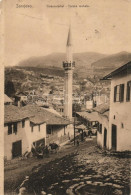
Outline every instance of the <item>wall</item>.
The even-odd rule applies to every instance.
[[[42,124],[40,126],[40,132],[39,129],[39,125],[37,125],[33,126],[33,133],[31,130],[31,126],[29,130],[30,131],[26,131],[26,136],[28,141],[29,147],[29,152],[31,149],[33,141],[34,142],[39,140],[43,138],[45,138],[45,145],[46,143],[46,123]]]
[[[12,143],[17,141],[22,140],[22,153],[26,152],[28,149],[29,145],[27,137],[25,132],[27,131],[30,131],[30,125],[29,120],[26,120],[25,123],[25,128],[22,128],[22,122],[18,122],[17,125],[17,134],[13,133],[13,134],[8,135],[8,126],[5,126],[4,131],[4,156],[8,158],[6,159],[12,159]],[[25,130],[26,128],[26,131]]]
[[[90,101],[86,101],[86,109],[92,109],[93,107],[93,101],[91,99]]]
[[[52,126],[52,134],[48,134],[47,137],[46,142],[47,140],[47,145],[50,145],[48,144],[54,142],[58,144],[59,144],[63,142],[63,143],[65,142],[74,136],[74,129],[72,124],[70,125],[68,125],[64,127],[63,125],[59,126],[55,125]]]
[[[55,143],[59,144],[59,137],[63,136],[64,134],[64,126],[52,125],[50,125],[46,128],[50,127],[51,129],[51,134],[47,134],[47,138],[46,136],[47,140],[46,138],[47,142],[47,145],[49,145],[49,144],[54,142]]]
[[[111,150],[112,146],[112,124],[117,125],[117,146],[116,150],[118,151],[131,150],[131,121],[130,117],[131,107],[131,99],[130,102],[126,102],[126,96],[127,82],[131,80],[131,75],[122,76],[122,75],[113,78],[111,84],[110,103],[110,113],[109,117],[110,121],[109,126],[109,147]],[[114,86],[118,85],[121,84],[125,84],[124,95],[124,102],[114,102]],[[123,128],[122,126],[123,123]]]
[[[41,125],[40,130],[40,132],[39,133],[38,125],[33,127],[33,132],[31,132],[30,122],[29,120],[25,120],[25,126],[26,127],[22,128],[22,122],[18,122],[17,125],[17,134],[13,133],[13,134],[8,135],[8,126],[5,127],[4,142],[5,155],[4,153],[5,157],[6,156],[8,160],[12,159],[12,143],[17,141],[22,140],[22,153],[23,155],[26,151],[30,151],[33,142],[43,138],[45,138],[45,142],[46,140],[46,125],[45,123]]]
[[[74,126],[75,125],[71,124],[67,126],[66,130],[66,134],[68,134],[71,140],[74,136]]]
[[[27,96],[21,96],[21,99],[19,100],[23,101],[27,101]]]
[[[107,137],[106,148],[109,148],[109,135],[108,137],[109,129],[109,121],[107,117],[103,115],[99,114],[98,116],[99,120],[98,122],[102,124],[102,132],[101,134],[98,130],[97,133],[97,145],[101,147],[102,148],[104,148],[104,130],[106,127],[107,131]]]

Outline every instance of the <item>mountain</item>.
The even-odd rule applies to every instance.
[[[99,75],[97,74],[102,75],[107,74],[123,65],[130,61],[131,61],[131,53],[129,53],[124,51],[119,53],[111,55],[110,55],[98,60],[97,61],[92,63],[91,66],[93,70],[93,73]]]
[[[75,72],[79,77],[84,78],[85,78],[91,75],[95,75],[99,77],[101,77],[130,61],[131,61],[131,53],[125,52],[124,51],[119,53],[109,55],[92,52],[78,53],[74,53],[73,56],[76,66],[74,70],[74,74]],[[20,62],[18,65],[19,67],[23,67],[27,68],[31,70],[31,68],[40,69],[46,74],[50,74],[59,76],[63,76],[64,72],[62,66],[63,61],[66,60],[66,54],[64,53],[53,53],[51,54],[46,56],[32,57]]]
[[[62,68],[62,64],[66,59],[66,54],[64,53],[53,53],[51,54],[46,56],[32,57],[23,61],[22,61],[18,64],[19,66],[30,67],[37,67],[41,68],[50,67],[55,67]],[[86,52],[84,53],[74,53],[73,56],[74,60],[76,64],[76,69],[80,69],[82,67],[91,67],[91,64],[96,61],[102,58],[107,56],[108,55],[92,52]]]

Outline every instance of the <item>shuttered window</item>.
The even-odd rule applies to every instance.
[[[114,102],[119,102],[120,90],[120,85],[118,85],[114,87]]]
[[[114,102],[116,102],[116,98],[117,86],[115,86],[114,89]]]
[[[131,97],[130,98],[131,94],[131,81],[127,82],[127,90],[126,97],[126,101],[130,101]]]
[[[119,84],[121,85],[116,85],[114,88],[114,102],[123,102],[124,100],[124,84]]]
[[[121,83],[120,88],[119,101],[122,102],[124,101],[124,84],[122,84]]]

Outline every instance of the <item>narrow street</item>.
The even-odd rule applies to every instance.
[[[101,195],[130,195],[130,159],[126,158],[111,156],[103,150],[99,149],[96,145],[96,138],[92,138],[82,143],[78,146],[68,145],[64,148],[64,147],[56,154],[51,154],[49,158],[44,159],[40,160],[36,158],[33,163],[34,169],[32,166],[30,161],[30,171],[24,171],[21,166],[21,171],[23,170],[24,174],[29,176],[28,190],[28,194],[41,194],[41,191],[46,194],[59,195],[70,194],[68,195],[79,194],[86,195],[90,194]],[[18,186],[18,181],[14,185],[14,189],[10,189],[8,186],[8,193],[12,191]],[[9,171],[10,170],[6,170],[5,174],[6,176]],[[16,177],[17,179],[19,178],[19,185],[20,183],[20,178],[18,177],[19,173]],[[25,167],[27,163],[23,163],[23,167]],[[13,169],[12,172],[13,175]]]

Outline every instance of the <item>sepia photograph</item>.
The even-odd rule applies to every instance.
[[[131,195],[131,21],[131,0],[34,0],[0,0],[0,7],[1,43],[0,76],[0,88],[1,99],[0,106],[2,111],[0,120],[1,136],[0,146],[1,150],[0,159],[1,170],[0,182],[1,190],[0,195],[117,195]]]

